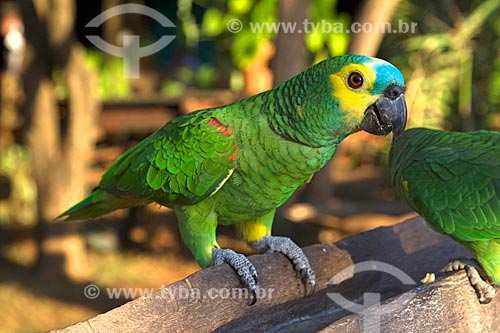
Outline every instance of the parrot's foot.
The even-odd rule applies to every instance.
[[[222,249],[214,248],[212,251],[212,266],[221,265],[225,263],[229,264],[236,272],[239,277],[242,284],[247,289],[252,293],[252,297],[248,299],[248,305],[252,305],[256,303],[257,297],[256,288],[258,280],[258,275],[255,266],[242,254],[237,253],[230,249]]]
[[[471,259],[467,259],[454,259],[449,262],[446,266],[441,269],[442,272],[451,272],[461,270],[465,270],[467,274],[470,283],[479,295],[479,299],[480,303],[485,304],[489,303],[493,299],[495,295],[495,288],[481,277],[479,271],[483,271],[482,270],[476,260]]]
[[[314,294],[316,283],[316,279],[315,274],[307,258],[301,248],[297,245],[288,237],[266,236],[260,240],[248,242],[250,245],[257,250],[267,253],[278,252],[282,253],[290,259],[294,265],[294,268],[301,280],[304,287],[305,296],[308,296],[307,285],[311,284],[310,295]]]

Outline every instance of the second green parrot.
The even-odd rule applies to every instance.
[[[402,136],[394,139],[390,153],[389,163],[392,180],[397,195],[422,216],[436,230],[451,237],[466,246],[473,254],[486,274],[486,279],[500,286],[500,132],[480,131],[466,133],[441,131],[422,128],[414,128],[404,132]],[[478,265],[473,261],[465,259],[458,259],[450,261],[443,271],[465,269],[471,283],[478,293],[481,303],[488,303],[495,296],[495,289],[481,277]]]
[[[397,136],[404,130],[406,119],[403,76],[397,68],[383,60],[363,56],[348,55],[328,59],[308,69],[273,89],[229,105],[197,111],[174,119],[118,158],[106,172],[95,190],[87,198],[61,214],[71,220],[95,217],[120,209],[153,202],[175,209],[182,237],[201,267],[226,263],[233,267],[243,283],[255,296],[257,273],[252,263],[244,256],[229,249],[221,249],[216,242],[216,225],[236,225],[244,239],[257,250],[282,253],[290,259],[301,278],[307,293],[307,284],[314,292],[315,276],[308,260],[300,248],[288,238],[270,236],[276,208],[280,206],[302,185],[310,181],[311,177],[330,160],[338,144],[349,134],[362,130],[379,135],[385,135],[392,131]]]

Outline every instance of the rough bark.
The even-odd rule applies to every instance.
[[[85,174],[91,149],[94,145],[94,130],[99,110],[96,91],[96,76],[85,67],[83,49],[73,41],[72,36],[75,8],[75,1],[57,0],[59,1],[37,0],[20,2],[26,27],[27,47],[26,65],[23,75],[24,92],[26,97],[21,109],[26,119],[26,125],[23,131],[23,136],[31,150],[33,159],[33,171],[38,193],[38,207],[40,234],[38,267],[42,273],[53,274],[61,274],[78,280],[87,277],[87,269],[84,240],[75,233],[60,235],[52,222],[58,214],[83,197],[85,186]],[[64,70],[69,94],[66,126],[61,127],[60,111],[56,100],[54,83],[51,76],[52,71],[57,68]]]
[[[360,332],[363,318],[344,309],[332,301],[326,293],[336,293],[361,304],[365,293],[379,293],[383,305],[365,309],[366,313],[374,315],[381,314],[380,326],[383,332],[477,331],[481,329],[488,331],[500,324],[500,317],[494,315],[500,308],[500,302],[497,298],[487,305],[480,305],[474,292],[463,272],[449,275],[433,284],[423,285],[418,281],[428,272],[436,272],[451,258],[469,256],[468,251],[456,242],[429,229],[421,218],[416,218],[392,227],[383,227],[333,243],[317,244],[304,249],[317,275],[317,290],[313,296],[303,297],[303,289],[288,260],[280,254],[258,255],[250,257],[259,272],[259,287],[271,293],[271,297],[263,297],[252,307],[247,306],[244,298],[210,298],[210,290],[226,290],[239,287],[239,282],[231,268],[226,265],[207,269],[166,287],[147,297],[137,299],[111,311],[57,332],[173,332],[177,331],[204,332],[225,332],[229,331],[248,332],[310,332],[324,330],[328,332]],[[404,284],[389,274],[374,271],[352,274],[353,264],[359,264],[369,260],[389,264],[403,271],[414,282]],[[332,285],[327,283],[347,267],[340,284]],[[411,298],[405,298],[410,290],[413,294]],[[108,297],[102,289],[100,297]]]

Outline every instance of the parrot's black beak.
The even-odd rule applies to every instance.
[[[406,126],[407,116],[407,109],[404,94],[404,88],[396,85],[391,85],[385,90],[384,95],[373,104],[369,106],[365,112],[365,115],[360,125],[361,129],[369,133],[377,135],[386,135],[393,131],[393,138],[396,139],[401,136]]]

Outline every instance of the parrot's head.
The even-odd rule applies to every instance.
[[[332,89],[331,93],[336,101],[338,110],[342,116],[344,125],[353,130],[363,130],[376,135],[387,135],[392,131],[395,138],[399,137],[403,132],[406,125],[407,115],[407,109],[404,94],[405,88],[403,75],[396,67],[386,61],[376,58],[354,55],[348,55],[325,60],[332,62],[331,71],[329,77]]]

